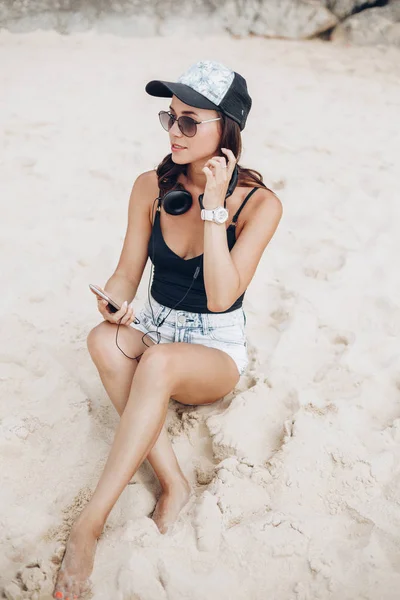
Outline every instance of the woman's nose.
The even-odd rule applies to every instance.
[[[172,126],[169,131],[175,135],[180,137],[183,135],[179,128],[177,120],[175,120]]]

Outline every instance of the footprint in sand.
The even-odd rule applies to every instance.
[[[275,289],[271,297],[271,306],[272,310],[268,313],[271,319],[270,326],[274,328],[279,332],[285,330],[288,326],[292,318],[294,308],[296,301],[296,294],[290,290],[285,288],[283,285],[279,284]]]
[[[162,583],[159,578],[156,566],[145,557],[141,549],[133,549],[129,551],[129,558],[125,564],[119,570],[116,581],[117,593],[115,597],[145,600],[167,600],[167,595]]]
[[[217,553],[220,547],[222,524],[221,513],[217,503],[217,498],[207,491],[205,491],[197,503],[195,510],[194,518],[193,522],[196,534],[196,542],[198,550],[204,552],[212,552]]]
[[[212,439],[213,454],[215,459],[223,460],[229,457],[236,457],[240,459],[249,459],[252,464],[261,464],[281,448],[283,441],[283,424],[289,419],[293,419],[299,407],[297,398],[282,391],[271,390],[261,381],[252,388],[236,396],[230,405],[223,413],[212,415],[206,419],[206,425]],[[253,432],[249,436],[246,432]]]
[[[340,355],[344,353],[355,341],[356,337],[353,331],[340,331],[332,328],[327,325],[319,324],[318,327],[319,331],[324,334],[333,348],[335,355]]]
[[[318,387],[324,395],[326,401],[332,402],[336,400],[341,400],[359,397],[362,393],[363,389],[363,378],[357,373],[350,370],[347,366],[335,361],[331,361],[321,366],[316,372],[313,378],[314,386],[318,393]]]
[[[283,307],[279,307],[275,310],[270,313],[270,317],[273,319],[273,323],[276,328],[282,329],[284,324],[289,320],[290,316],[290,314],[288,310],[287,310],[282,306]]]
[[[346,262],[346,255],[345,251],[329,240],[320,240],[316,247],[309,248],[304,262],[303,271],[306,276],[312,278],[320,280],[326,280],[330,279],[331,275],[343,268]]]
[[[248,360],[248,366],[240,381],[239,386],[241,391],[245,389],[249,389],[254,386],[257,382],[256,375],[258,368],[258,363],[259,353],[257,347],[251,343],[251,341],[247,340]],[[246,380],[246,384],[245,388],[240,384],[244,378]]]

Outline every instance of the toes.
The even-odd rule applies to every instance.
[[[71,578],[64,573],[62,571],[59,575],[56,585],[53,597],[58,600],[73,600],[72,595],[73,597],[72,590],[72,583]]]
[[[169,529],[170,529],[168,525],[165,525],[161,526],[160,530],[161,534],[165,535],[166,534],[168,533]]]
[[[79,594],[84,594],[90,590],[92,586],[92,582],[91,582],[90,578],[80,584]]]
[[[60,590],[59,590],[52,596],[58,600],[76,600],[80,597],[75,593],[71,594],[73,593],[66,591],[64,592]]]
[[[70,596],[71,598],[71,600],[75,600],[79,598],[80,591],[79,586],[80,588],[79,583],[75,582],[71,590]]]
[[[66,590],[66,576],[65,572],[61,569],[60,570],[57,577],[57,578],[54,590],[54,594],[53,597],[59,600],[63,599],[64,600],[65,600],[65,596],[69,594],[65,594]]]
[[[57,589],[52,597],[58,600],[77,600],[84,594],[91,589],[91,580],[89,579],[81,583],[77,582],[65,582],[65,585],[63,585],[62,589]]]

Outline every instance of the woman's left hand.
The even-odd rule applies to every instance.
[[[223,206],[228,187],[233,173],[236,162],[236,158],[231,150],[225,148],[221,148],[222,152],[227,155],[227,162],[225,157],[214,157],[207,161],[202,171],[205,173],[207,180],[203,198],[203,204],[206,209],[213,209],[219,206]]]

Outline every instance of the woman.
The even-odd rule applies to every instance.
[[[169,132],[171,151],[155,170],[142,173],[135,181],[130,197],[127,231],[119,262],[104,291],[122,307],[118,312],[110,313],[106,301],[98,299],[98,308],[105,320],[88,334],[88,349],[110,398],[121,417],[107,462],[92,498],[73,524],[54,592],[54,598],[78,598],[88,588],[97,540],[116,501],[143,461],[147,458],[160,481],[163,490],[152,517],[163,534],[174,521],[190,496],[190,486],[179,466],[164,424],[170,398],[187,405],[209,404],[222,398],[236,386],[247,365],[245,322],[242,300],[262,255],[277,227],[282,214],[282,203],[262,182],[262,176],[256,171],[237,167],[238,182],[231,195],[226,194],[241,151],[241,136],[252,103],[244,78],[219,63],[202,60],[192,66],[175,82],[151,81],[145,88],[150,95],[172,98],[169,111],[161,111],[160,121]],[[149,255],[156,268],[150,296],[140,314],[138,324],[130,302],[134,298]],[[166,212],[162,199],[171,188],[189,191],[193,200],[179,216]],[[155,198],[160,204],[154,216]],[[202,193],[203,210],[197,200]],[[226,199],[227,213],[222,210]]]

